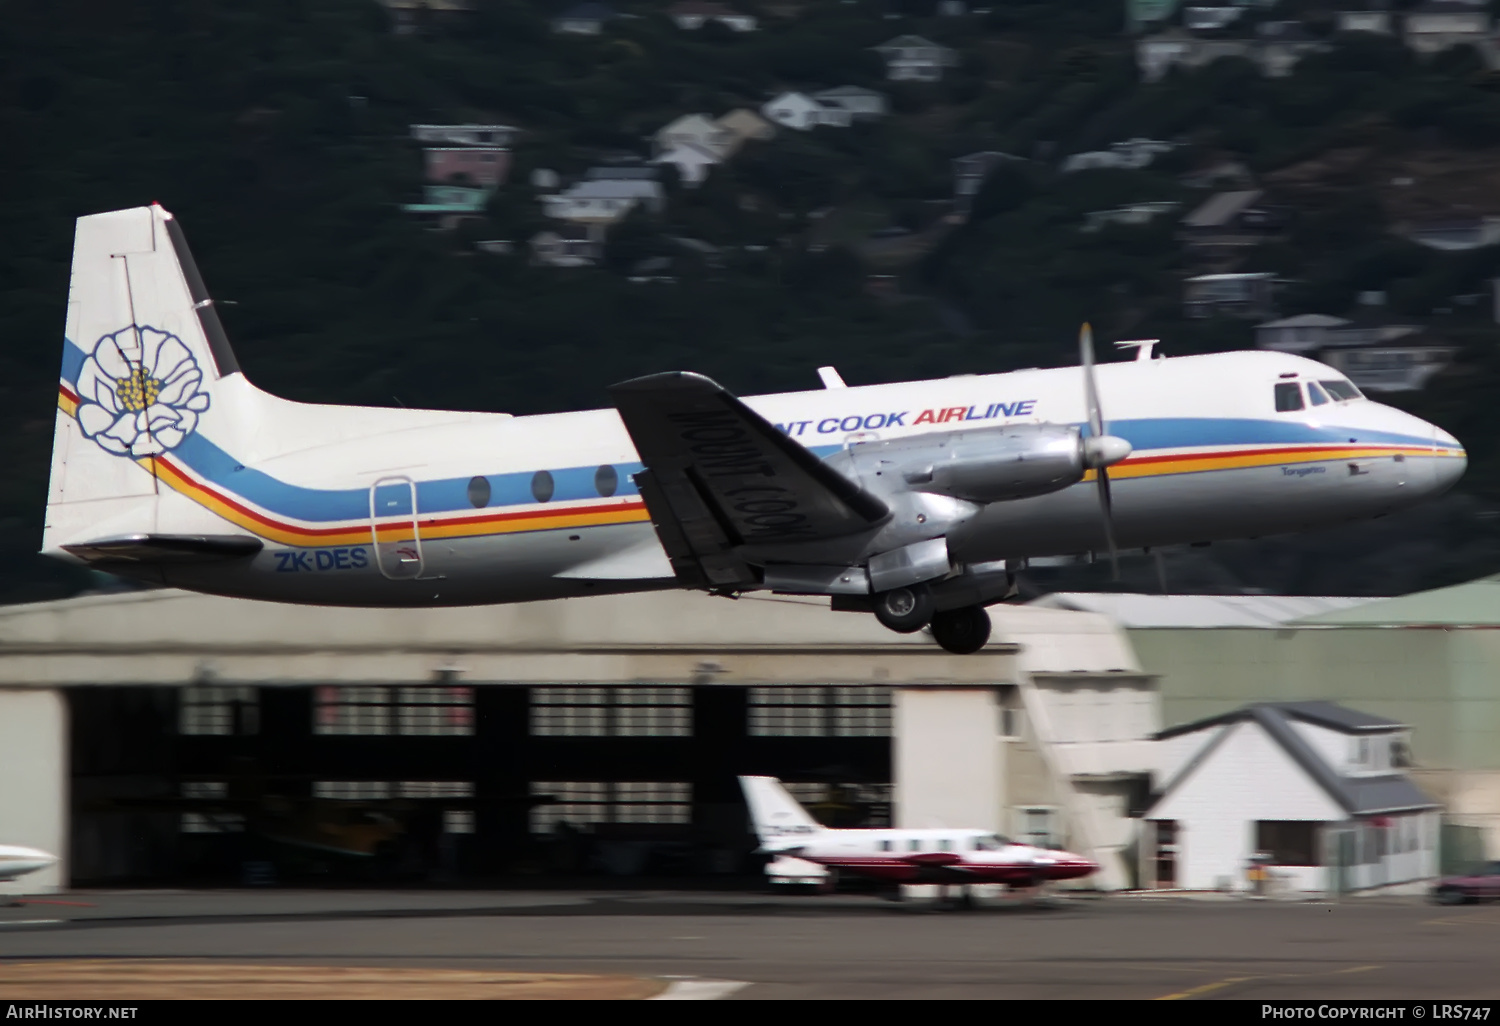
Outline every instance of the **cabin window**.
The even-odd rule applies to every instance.
[[[1340,380],[1327,380],[1319,383],[1337,401],[1345,401],[1360,398],[1361,394],[1358,389],[1349,382]]]
[[[1290,412],[1302,410],[1304,406],[1300,385],[1294,382],[1279,383],[1274,386],[1275,408],[1277,412]]]
[[[1323,405],[1329,402],[1328,396],[1317,383],[1309,382],[1307,388],[1309,398],[1311,406],[1318,406]]]
[[[492,489],[489,481],[484,476],[475,476],[469,483],[467,490],[468,498],[472,506],[476,508],[482,508],[488,505],[492,496]]]
[[[613,465],[602,465],[597,469],[594,480],[596,490],[601,497],[612,497],[616,492],[618,485],[618,473]]]
[[[540,503],[544,503],[550,501],[554,494],[555,488],[553,477],[548,471],[543,470],[536,473],[532,479],[531,490],[535,500]]]
[[[889,840],[883,840],[879,842],[879,850],[885,852],[890,852],[893,848],[892,842]]]
[[[909,841],[909,850],[915,852],[921,851],[921,841],[918,839],[913,839]]]

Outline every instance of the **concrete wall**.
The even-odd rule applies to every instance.
[[[22,845],[51,853],[63,860],[48,868],[0,885],[0,893],[52,893],[66,884],[68,837],[68,719],[66,702],[60,691],[0,689],[0,843]]]
[[[999,730],[999,715],[994,688],[897,688],[893,695],[892,726],[895,826],[900,828],[961,827],[1003,831],[1003,808],[1007,791]]]

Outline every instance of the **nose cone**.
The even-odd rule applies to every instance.
[[[1064,851],[1039,850],[1034,862],[1037,868],[1046,879],[1051,881],[1076,879],[1086,877],[1098,871],[1099,867],[1096,863],[1080,855]]]
[[[1433,495],[1442,494],[1448,490],[1461,479],[1467,468],[1467,460],[1465,450],[1455,437],[1439,428],[1433,427],[1434,457]]]

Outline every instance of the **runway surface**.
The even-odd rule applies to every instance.
[[[90,892],[56,896],[55,903],[0,909],[0,999],[44,961],[54,976],[76,960],[166,959],[177,965],[218,964],[251,979],[254,966],[459,970],[534,982],[563,973],[591,977],[592,995],[580,980],[576,996],[604,996],[599,980],[614,979],[615,996],[647,996],[669,986],[673,996],[744,999],[947,998],[1142,999],[1395,999],[1484,1000],[1499,997],[1500,906],[1441,908],[1413,899],[1353,899],[1337,904],[1107,896],[940,911],[925,903],[895,904],[861,896],[648,893],[223,891],[219,892]],[[625,993],[621,979],[656,981],[656,986]]]

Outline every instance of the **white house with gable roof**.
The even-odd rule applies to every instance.
[[[1420,889],[1438,873],[1439,808],[1402,770],[1411,765],[1409,731],[1404,724],[1326,701],[1260,703],[1156,733],[1155,796],[1143,816],[1146,825],[1140,849],[1142,881],[1151,888],[1200,890],[1255,890],[1255,866],[1267,873],[1266,892],[1319,895],[1386,888]]]

